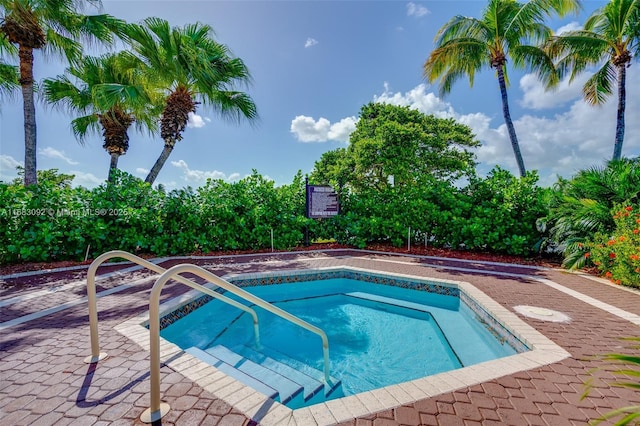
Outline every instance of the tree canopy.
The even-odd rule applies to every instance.
[[[408,107],[377,103],[369,103],[361,108],[355,131],[351,134],[349,147],[326,152],[315,165],[311,180],[318,183],[329,183],[340,186],[347,185],[354,190],[369,188],[376,188],[381,190],[390,185],[407,186],[421,182],[423,177],[430,176],[443,180],[450,181],[472,173],[476,165],[474,153],[469,150],[480,145],[468,126],[461,124],[450,118],[446,119],[424,114]]]

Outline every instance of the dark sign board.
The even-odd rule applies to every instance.
[[[325,186],[307,185],[307,200],[308,206],[307,217],[312,218],[324,218],[334,216],[339,213],[339,207],[338,196],[331,186]]]

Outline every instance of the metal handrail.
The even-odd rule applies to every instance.
[[[308,330],[320,336],[322,340],[324,360],[324,378],[327,385],[331,383],[329,373],[329,355],[328,338],[324,331],[244,290],[226,281],[212,273],[200,267],[190,264],[181,264],[170,268],[158,278],[151,291],[149,309],[150,351],[150,381],[151,389],[150,408],[143,413],[143,421],[148,422],[154,421],[162,417],[169,409],[168,405],[160,402],[160,367],[159,302],[161,292],[164,285],[172,278],[178,274],[188,272],[196,275],[223,288],[232,293],[263,308],[268,311]]]
[[[85,358],[85,363],[94,363],[107,357],[107,353],[100,353],[98,331],[97,297],[96,292],[95,278],[98,267],[106,261],[112,258],[122,258],[126,259],[155,272],[161,274],[165,273],[167,269],[161,267],[126,251],[114,250],[105,253],[96,258],[91,264],[88,270],[87,279],[87,290],[89,310],[90,331],[91,339],[91,356]],[[254,331],[257,345],[259,346],[259,329],[258,318],[255,310],[243,304],[207,288],[199,285],[179,275],[174,275],[172,278],[190,287],[198,290],[223,302],[249,313],[253,317]]]

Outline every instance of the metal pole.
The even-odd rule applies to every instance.
[[[150,355],[150,407],[141,414],[141,420],[145,423],[152,423],[162,418],[170,409],[169,405],[160,401],[160,346],[159,305],[160,293],[165,283],[171,278],[170,274],[164,273],[155,283],[151,291],[149,306]]]

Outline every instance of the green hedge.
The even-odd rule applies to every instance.
[[[94,189],[73,188],[61,179],[44,179],[35,187],[25,188],[19,184],[0,184],[0,203],[5,207],[0,213],[0,264],[30,261],[82,260],[88,252],[90,259],[108,250],[119,249],[137,253],[150,253],[159,256],[230,250],[254,250],[270,248],[273,229],[275,249],[285,249],[304,244],[304,227],[309,226],[311,238],[334,238],[339,242],[362,247],[375,242],[388,242],[398,246],[406,245],[409,226],[413,244],[423,244],[426,239],[430,245],[524,255],[530,254],[540,237],[535,225],[536,219],[545,215],[542,190],[536,186],[537,177],[534,173],[520,179],[497,167],[486,179],[474,178],[464,189],[433,178],[402,189],[391,187],[383,191],[368,190],[358,193],[342,194],[342,215],[329,219],[314,221],[304,218],[304,180],[300,172],[289,185],[277,186],[257,173],[233,183],[211,179],[203,187],[166,191],[154,188],[138,179],[120,171],[111,185],[106,183]]]

